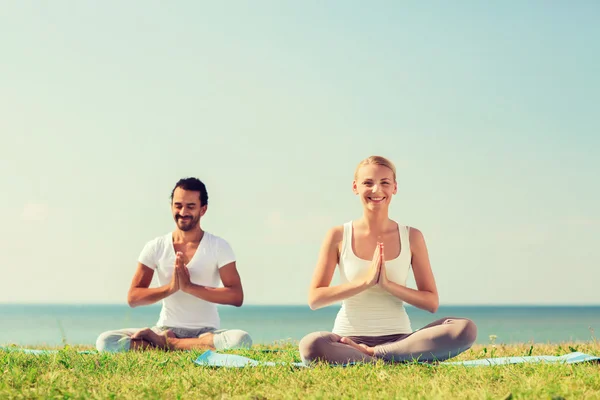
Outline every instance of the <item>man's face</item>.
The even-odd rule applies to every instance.
[[[176,188],[173,194],[172,205],[172,210],[173,216],[178,228],[183,231],[190,231],[198,226],[201,216],[203,216],[206,211],[206,206],[200,207],[200,192],[194,191],[187,191],[181,188]]]

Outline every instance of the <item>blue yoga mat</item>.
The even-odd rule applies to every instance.
[[[14,352],[18,352],[22,353],[39,355],[46,354],[55,354],[59,352],[59,350],[51,350],[33,349],[14,347],[6,347],[0,346],[0,351]],[[95,351],[91,351],[85,350],[83,351],[78,351],[79,354],[89,354],[98,353]]]
[[[235,367],[258,366],[270,366],[283,365],[299,367],[306,367],[306,365],[302,363],[290,363],[258,361],[243,356],[231,354],[222,354],[209,350],[198,357],[194,362],[198,365],[216,367]]]
[[[600,362],[600,357],[593,356],[578,352],[576,352],[560,356],[543,356],[503,357],[451,362],[443,362],[438,365],[488,366],[527,363],[539,363],[543,362],[556,363],[565,363],[570,364],[591,361]],[[287,365],[298,367],[307,367],[302,363],[280,363],[259,361],[238,355],[228,354],[221,354],[208,350],[197,358],[194,362],[198,365],[216,367],[243,367]]]
[[[482,359],[453,362],[444,362],[440,364],[450,365],[481,366],[500,365],[526,363],[539,363],[543,362],[556,363],[563,363],[570,364],[591,361],[600,362],[600,357],[593,356],[578,352],[575,352],[560,356],[518,356]]]

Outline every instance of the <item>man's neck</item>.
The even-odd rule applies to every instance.
[[[198,225],[198,227],[189,231],[183,231],[177,228],[173,232],[173,241],[179,243],[199,243],[204,235],[204,231]]]

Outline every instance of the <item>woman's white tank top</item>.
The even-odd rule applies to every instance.
[[[342,336],[379,336],[412,332],[410,321],[405,309],[403,301],[376,285],[358,294],[344,300],[335,320],[332,332]],[[357,258],[352,248],[352,241],[353,227],[351,221],[344,224],[343,238],[339,263],[340,276],[343,284],[365,275],[372,261]],[[388,279],[400,285],[405,285],[411,263],[411,256],[408,227],[398,225],[401,245],[401,252],[397,258],[385,261],[386,271]]]

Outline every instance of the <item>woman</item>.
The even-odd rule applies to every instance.
[[[300,355],[306,364],[318,361],[339,364],[361,361],[366,362],[382,359],[387,362],[400,362],[416,360],[429,362],[446,360],[470,348],[476,339],[477,329],[473,322],[464,318],[442,318],[413,333],[404,303],[435,313],[438,307],[438,295],[423,235],[418,229],[400,225],[388,217],[388,210],[392,197],[397,191],[396,172],[393,163],[383,157],[372,156],[359,163],[354,175],[353,190],[363,205],[363,217],[331,229],[324,239],[309,291],[309,304],[312,309],[317,309],[339,301],[343,301],[334,324],[333,332],[313,332],[300,341]],[[406,287],[406,278],[412,264],[417,290]],[[330,286],[335,266],[339,265],[342,284]]]

